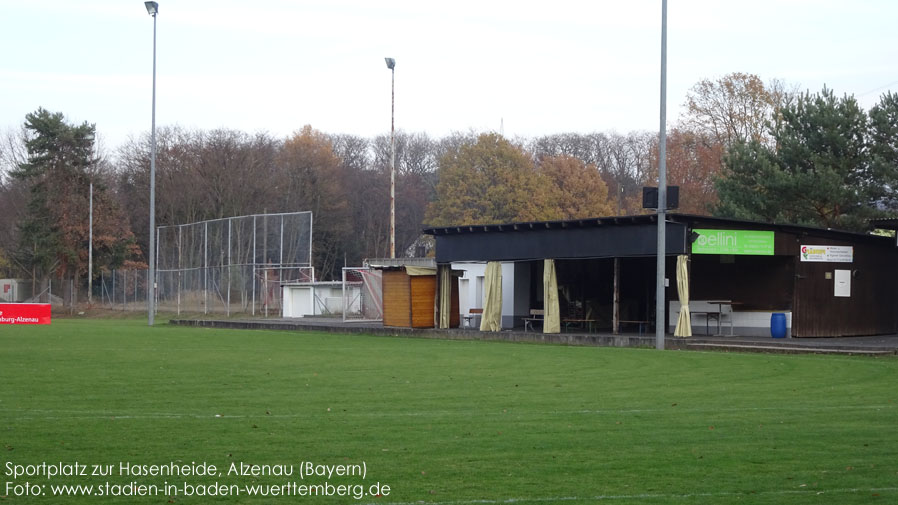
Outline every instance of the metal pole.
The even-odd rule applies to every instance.
[[[227,255],[228,263],[226,271],[227,271],[227,291],[226,304],[227,302],[226,313],[229,318],[230,313],[230,309],[231,281],[231,249],[232,227],[232,218],[228,218],[228,251]]]
[[[263,223],[263,263],[262,267],[263,277],[261,285],[262,291],[262,308],[264,308],[264,313],[267,318],[267,307],[268,301],[267,280],[268,272],[267,267],[269,263],[269,259],[267,247],[268,233],[268,229],[267,220],[268,222],[267,208],[263,209],[264,214],[265,212]]]
[[[256,278],[257,264],[258,260],[257,257],[256,232],[257,227],[256,220],[256,214],[253,217],[253,255],[251,279],[252,285],[252,309],[251,313],[254,317],[255,313],[256,291]]]
[[[157,276],[153,276],[154,291],[153,289],[154,297],[154,309],[158,309],[159,300],[158,295],[159,290],[156,282],[157,280]],[[159,252],[160,238],[160,231],[157,227],[156,232],[156,250],[155,254],[156,262],[157,263],[160,256]],[[137,301],[137,290],[135,287],[135,305]],[[155,271],[158,272],[158,263],[155,266]]]
[[[666,111],[667,35],[667,0],[662,0],[661,68],[660,119],[659,152],[659,176],[658,181],[659,187],[657,217],[657,246],[656,309],[656,349],[663,350],[665,346],[664,340],[666,331],[665,304],[665,282],[666,274],[665,270],[666,252],[666,210],[667,202],[666,179]]]
[[[92,303],[92,274],[93,270],[92,265],[92,248],[93,210],[93,185],[91,180],[90,184],[89,201],[89,246],[88,269],[88,307],[91,307]]]
[[[208,272],[209,268],[208,261],[208,220],[204,224],[204,259],[203,266],[204,288],[204,314],[208,314]]]
[[[313,258],[312,242],[313,232],[313,214],[309,212],[309,260],[308,264],[312,269],[311,282],[315,282],[313,262],[312,258]]]
[[[179,225],[178,228],[178,288],[177,295],[177,313],[180,317],[181,301],[182,277],[183,268],[182,265],[182,233],[183,225]]]
[[[148,287],[148,323],[151,327],[154,324],[155,302],[155,190],[156,133],[155,128],[156,102],[156,27],[157,11],[152,14],[153,20],[153,65],[152,88],[152,111],[151,144],[150,185],[149,220],[149,272],[147,281]]]
[[[390,259],[395,258],[395,165],[395,63],[391,68],[391,157],[390,190]]]

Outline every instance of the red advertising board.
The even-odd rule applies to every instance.
[[[50,304],[19,303],[0,303],[0,324],[51,324],[51,308]]]

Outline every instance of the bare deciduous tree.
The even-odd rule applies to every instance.
[[[794,94],[794,90],[789,90],[782,81],[774,80],[765,85],[758,75],[736,72],[724,76],[716,80],[705,79],[695,84],[689,92],[685,104],[687,110],[682,127],[710,136],[719,143],[728,147],[737,142],[757,141],[763,143],[768,143],[766,123],[777,120],[777,112]]]

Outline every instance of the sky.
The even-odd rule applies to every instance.
[[[205,129],[226,128],[285,137],[308,124],[321,131],[370,137],[389,133],[391,76],[383,58],[395,57],[396,129],[439,137],[455,131],[500,131],[509,137],[530,137],[566,132],[658,130],[660,105],[661,0],[511,0],[398,1],[342,0],[160,0],[157,21],[157,125]],[[750,73],[816,92],[826,85],[838,95],[854,95],[866,110],[887,90],[898,91],[898,3],[893,0],[756,0],[750,3],[715,0],[668,0],[668,127],[675,125],[690,87],[702,79],[715,79],[732,72]],[[0,130],[19,129],[28,113],[40,107],[63,114],[73,123],[95,122],[102,149],[109,151],[150,131],[152,104],[153,23],[141,0],[0,0]]]

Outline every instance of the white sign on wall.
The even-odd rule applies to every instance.
[[[814,262],[836,262],[853,263],[853,246],[847,246],[813,245],[801,245],[800,250],[800,255],[801,261]]]
[[[851,270],[837,270],[835,272],[834,295],[836,297],[851,297]]]

